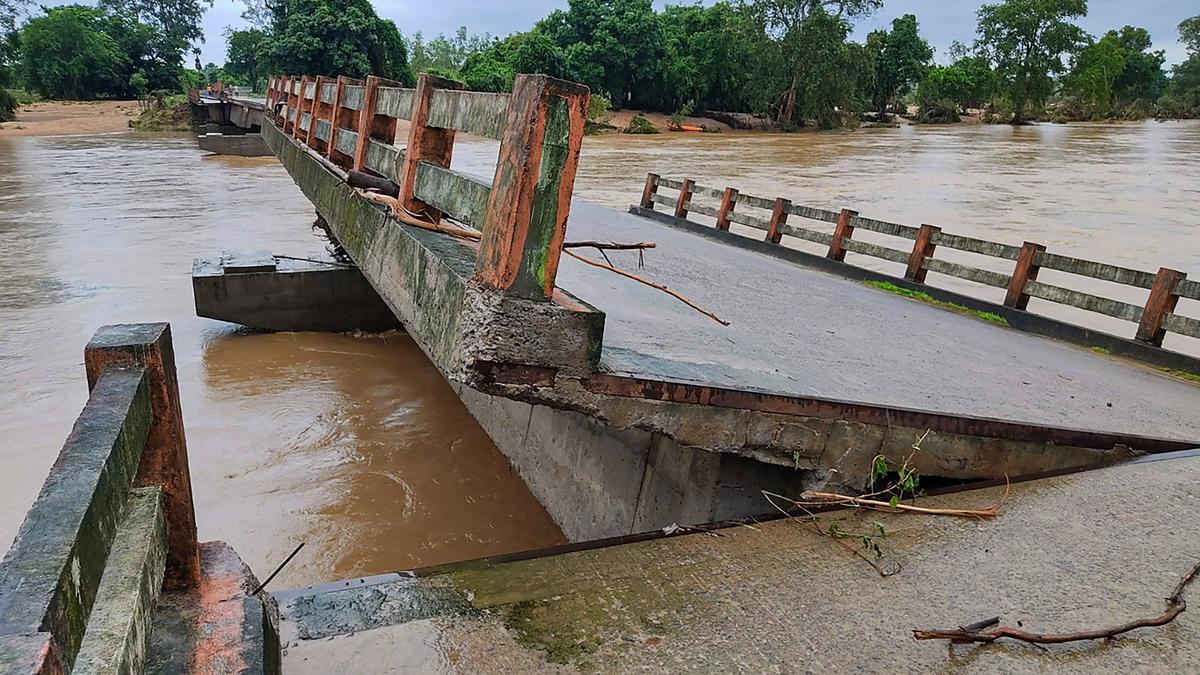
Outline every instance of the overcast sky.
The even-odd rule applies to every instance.
[[[566,7],[567,0],[439,0],[372,0],[381,17],[393,19],[406,37],[419,30],[429,37],[440,32],[449,34],[464,24],[472,33],[487,32],[500,36],[527,29],[553,9]],[[1200,12],[1199,0],[1089,0],[1089,15],[1079,23],[1093,35],[1128,24],[1147,28],[1154,39],[1156,48],[1165,50],[1168,64],[1180,62],[1186,54],[1178,40],[1177,23]],[[854,36],[860,40],[871,30],[888,26],[893,18],[909,13],[917,15],[923,36],[936,48],[938,59],[944,59],[946,48],[956,39],[969,43],[974,37],[977,11],[983,0],[884,0],[882,11],[857,22]],[[206,39],[201,56],[204,62],[223,63],[225,59],[225,42],[222,34],[227,26],[238,28],[245,25],[240,16],[242,5],[235,0],[215,0],[215,5],[206,14],[204,24]],[[661,9],[662,0],[654,2]]]

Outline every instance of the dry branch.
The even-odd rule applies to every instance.
[[[1111,638],[1124,633],[1141,628],[1162,626],[1172,621],[1186,610],[1186,602],[1182,593],[1200,572],[1200,562],[1198,562],[1180,580],[1175,587],[1173,592],[1166,600],[1166,610],[1156,617],[1138,619],[1113,627],[1071,633],[1055,634],[1045,634],[1033,633],[1006,626],[1002,626],[988,631],[969,630],[962,628],[955,630],[913,630],[914,638],[918,640],[948,640],[961,643],[990,643],[1002,638],[1009,638],[1035,644],[1053,644]]]
[[[842,505],[863,507],[885,511],[905,511],[930,515],[937,515],[957,517],[988,519],[996,517],[999,509],[1007,499],[1009,492],[1007,485],[1005,493],[997,503],[987,509],[947,509],[922,507],[901,503],[893,505],[891,503],[862,497],[853,497],[836,493],[816,492],[806,492],[801,495],[802,499],[809,500],[817,500],[801,502],[790,500],[798,506],[802,504],[823,506],[832,505]]]
[[[678,293],[661,284],[646,279],[608,264],[597,262],[568,250],[564,249],[564,253],[586,264],[610,271],[622,276],[664,292],[697,311],[705,315],[724,326],[729,326],[730,322],[723,320],[715,314],[702,308]]]

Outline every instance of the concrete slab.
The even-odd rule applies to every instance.
[[[1139,365],[1100,356],[1084,348],[1006,328],[890,294],[847,279],[691,233],[659,222],[574,201],[567,238],[624,241],[655,241],[658,247],[645,253],[643,276],[666,285],[732,323],[724,327],[658,291],[564,256],[557,284],[606,313],[601,367],[619,374],[797,396],[809,396],[1098,431],[1200,440],[1200,387]],[[612,262],[630,271],[637,268],[637,253],[609,252]]]
[[[851,533],[879,520],[889,535],[879,543],[901,571],[886,578],[804,522],[784,520],[513,562],[464,564],[402,578],[395,575],[343,588],[280,594],[288,652],[283,661],[287,672],[350,672],[368,650],[384,645],[403,646],[403,653],[372,651],[374,672],[396,672],[406,665],[441,672],[559,672],[564,669],[597,672],[924,672],[960,669],[975,672],[1191,672],[1200,660],[1200,614],[1186,612],[1167,627],[1138,630],[1116,640],[1036,648],[1011,642],[973,647],[914,641],[911,630],[954,627],[999,615],[1004,623],[1046,633],[1105,626],[1162,612],[1163,598],[1200,555],[1200,458],[1191,452],[1107,469],[1013,485],[998,519],[990,521],[842,511],[821,516]],[[921,505],[958,508],[991,506],[1005,494],[1001,487],[922,499]],[[421,607],[420,612],[352,612],[368,597],[379,607]]]

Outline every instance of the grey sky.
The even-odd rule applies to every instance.
[[[556,8],[566,8],[567,0],[528,0],[517,2],[497,0],[372,0],[380,16],[394,20],[406,37],[419,30],[429,37],[440,32],[450,34],[460,25],[466,25],[471,32],[485,32],[501,35],[530,28],[534,22]],[[1148,28],[1155,41],[1156,48],[1165,50],[1168,64],[1177,63],[1185,57],[1184,47],[1178,42],[1177,24],[1182,20],[1200,13],[1200,3],[1194,0],[1089,0],[1089,15],[1080,23],[1089,33],[1096,34],[1128,24]],[[883,10],[859,22],[855,30],[855,37],[861,40],[870,30],[888,26],[893,18],[909,13],[915,14],[920,22],[922,34],[933,44],[940,59],[954,39],[971,42],[974,36],[975,14],[983,0],[884,0]],[[245,23],[239,18],[243,6],[235,0],[218,0],[205,16],[204,25],[207,40],[202,49],[203,62],[223,63],[225,59],[225,42],[222,34],[227,26],[242,27]],[[662,0],[656,0],[656,5],[662,7]]]

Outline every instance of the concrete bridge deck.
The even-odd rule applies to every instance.
[[[565,257],[560,265],[559,286],[603,311],[606,316],[601,364],[604,370],[637,378],[674,381],[795,396],[828,398],[957,415],[979,416],[1026,423],[1190,440],[1200,440],[1200,386],[1131,361],[1106,357],[1079,346],[1007,328],[872,288],[856,281],[747,249],[733,236],[720,241],[657,221],[574,201],[569,228],[571,239],[657,242],[657,248],[645,252],[642,276],[664,284],[731,323],[720,325],[661,292]],[[615,265],[636,272],[638,253],[609,252]]]
[[[999,517],[992,521],[839,511],[823,515],[823,523],[837,519],[844,531],[858,531],[877,519],[889,533],[880,546],[901,570],[886,578],[804,522],[783,520],[519,560],[482,561],[280,593],[285,672],[637,672],[1191,672],[1200,658],[1200,615],[1188,610],[1166,627],[1137,630],[1114,640],[1036,647],[1006,641],[980,646],[915,641],[912,629],[950,629],[999,615],[1002,624],[1047,633],[1101,628],[1162,613],[1164,598],[1198,558],[1200,458],[1190,454],[1013,485]],[[928,507],[977,508],[993,505],[1006,491],[999,487],[920,499]]]

